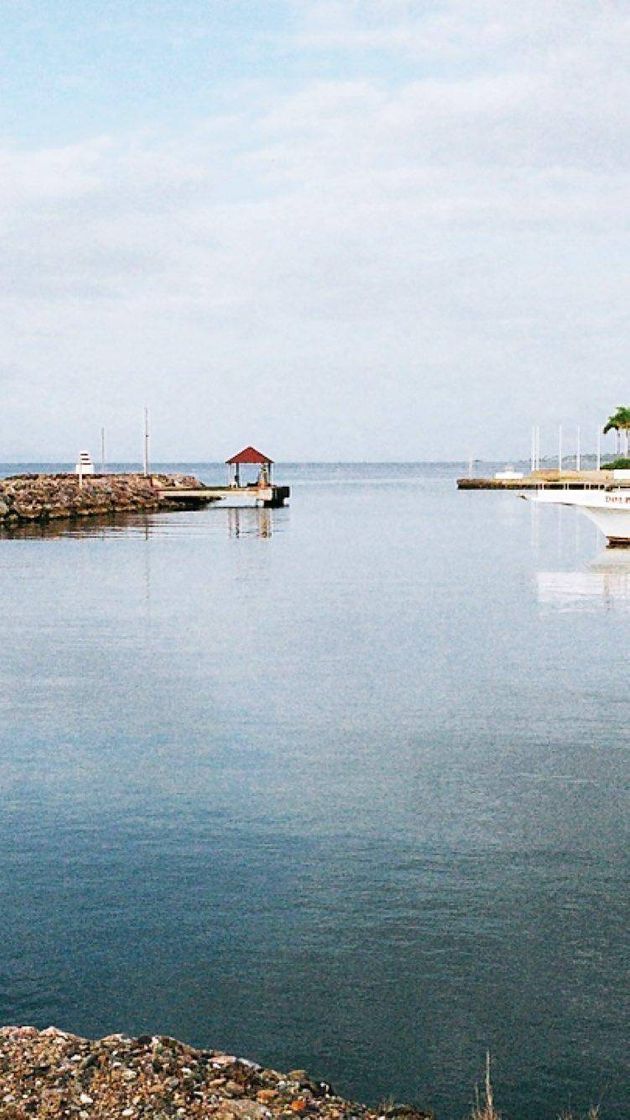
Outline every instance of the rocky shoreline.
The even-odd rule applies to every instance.
[[[35,1027],[0,1027],[0,1120],[60,1120],[67,1117],[76,1120],[197,1120],[210,1117],[220,1120],[300,1120],[395,1120],[429,1120],[430,1114],[405,1105],[392,1106],[378,1112],[338,1097],[327,1083],[314,1080],[302,1069],[284,1074],[215,1050],[199,1050],[163,1035],[134,1038],[115,1033],[95,1042],[51,1027],[39,1032]]]
[[[8,528],[33,523],[45,524],[50,521],[95,517],[105,517],[121,513],[162,511],[182,508],[177,501],[163,496],[163,489],[198,489],[204,487],[194,476],[180,475],[105,474],[83,476],[81,481],[76,474],[26,474],[16,475],[0,480],[0,528]]]

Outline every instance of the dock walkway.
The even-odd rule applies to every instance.
[[[536,489],[564,490],[603,489],[630,486],[630,479],[616,478],[612,470],[575,471],[559,472],[555,469],[546,471],[536,471],[519,478],[473,477],[462,477],[457,479],[457,487],[461,490],[513,490],[518,491]]]
[[[158,495],[162,499],[183,504],[211,503],[220,501],[225,505],[240,503],[242,499],[252,500],[257,505],[267,508],[278,508],[284,506],[290,495],[290,487],[285,485],[269,484],[265,486],[252,485],[248,486],[205,486],[193,489],[179,488],[158,488]]]

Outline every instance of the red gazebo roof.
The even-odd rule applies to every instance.
[[[232,457],[225,461],[227,465],[253,464],[264,465],[272,464],[273,460],[264,455],[252,446],[248,446]]]

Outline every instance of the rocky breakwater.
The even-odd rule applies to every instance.
[[[86,476],[80,481],[75,474],[22,474],[0,480],[0,527],[10,527],[27,523],[44,523],[54,520],[109,516],[120,513],[153,511],[182,508],[176,500],[163,496],[164,490],[199,489],[203,485],[193,476],[171,475],[109,474]]]
[[[71,1117],[75,1120],[155,1120],[215,1118],[219,1120],[347,1120],[374,1120],[378,1117],[404,1117],[408,1120],[427,1120],[429,1114],[407,1106],[390,1106],[384,1111],[371,1110],[338,1097],[327,1083],[314,1080],[300,1069],[284,1074],[215,1050],[198,1050],[165,1036],[126,1037],[117,1033],[95,1042],[52,1028],[41,1031],[31,1027],[7,1027],[0,1029],[0,1120],[50,1120]]]

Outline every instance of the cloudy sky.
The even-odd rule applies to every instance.
[[[527,455],[532,423],[542,424],[543,448],[553,449],[558,421],[593,447],[597,423],[619,404],[630,404],[628,356],[628,157],[630,0],[177,0],[0,0],[0,224],[1,236],[0,460],[73,458],[81,446],[97,454],[104,424],[112,460],[140,455],[143,405],[150,407],[154,458],[221,459],[250,441],[278,459],[414,459]]]

